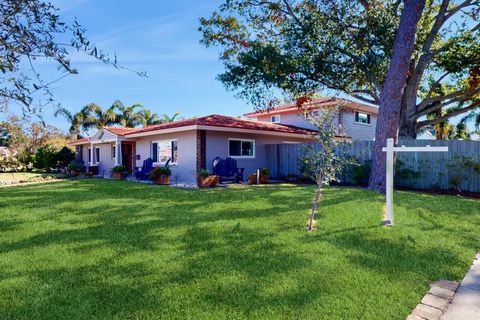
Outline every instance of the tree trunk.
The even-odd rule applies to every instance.
[[[321,184],[317,186],[316,194],[314,200],[312,203],[312,207],[310,216],[309,220],[308,229],[309,231],[313,230],[313,224],[318,204],[320,200],[321,194]]]
[[[415,37],[417,25],[425,5],[425,0],[404,0],[404,8],[400,20],[394,43],[392,57],[380,97],[379,109],[373,154],[372,169],[368,188],[385,193],[386,175],[386,156],[382,149],[386,144],[387,138],[393,138],[396,142],[398,139],[398,132],[400,121],[400,116],[402,97],[407,78],[414,46]]]

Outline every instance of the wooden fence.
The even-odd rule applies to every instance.
[[[423,189],[449,189],[458,185],[463,191],[480,192],[480,141],[457,141],[411,140],[400,140],[398,145],[413,146],[448,146],[449,152],[410,152],[397,154],[397,173],[395,177],[395,185]],[[290,174],[301,175],[299,168],[299,159],[305,155],[305,146],[300,144],[273,144],[266,146],[266,158],[271,178],[281,179]],[[355,156],[360,164],[370,161],[373,148],[373,141],[363,141],[344,146],[338,149],[339,154],[349,154]],[[351,182],[351,177],[345,177],[346,182]]]

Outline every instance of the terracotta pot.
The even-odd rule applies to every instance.
[[[123,172],[113,172],[112,175],[112,179],[120,180],[124,180],[126,177],[125,173]]]
[[[161,175],[161,176],[157,178],[152,180],[153,183],[159,185],[169,185],[170,183],[170,176]]]
[[[256,173],[252,173],[254,174],[250,174],[249,179],[249,184],[256,184],[257,182],[257,177]],[[260,175],[260,183],[263,184],[268,184],[268,175]]]
[[[199,177],[199,183],[198,181],[199,187],[205,188],[203,187],[214,187],[218,185],[220,180],[218,175],[211,175],[205,178]]]
[[[268,175],[260,175],[260,183],[263,184],[268,184]]]

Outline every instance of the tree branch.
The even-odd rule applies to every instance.
[[[429,106],[434,103],[447,100],[445,102],[440,104],[440,106],[444,106],[454,102],[462,100],[466,100],[476,94],[480,93],[480,87],[475,89],[465,90],[460,90],[446,95],[433,97],[424,99],[417,107],[417,110],[425,114],[432,112],[433,111],[429,111]]]
[[[471,110],[473,110],[477,108],[480,108],[480,101],[477,101],[469,106],[456,110],[450,113],[431,120],[429,120],[421,121],[417,123],[418,128],[437,124],[438,123],[443,122],[451,118]]]

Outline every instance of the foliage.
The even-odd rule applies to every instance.
[[[218,77],[228,89],[235,91],[259,108],[267,108],[276,103],[276,96],[278,92],[290,99],[313,95],[326,89],[345,94],[369,103],[378,104],[392,54],[394,38],[402,11],[402,1],[326,1],[292,0],[278,1],[226,0],[210,17],[201,19],[202,43],[207,47],[216,46],[221,48],[220,58],[226,69]],[[421,127],[427,127],[478,108],[480,104],[477,99],[480,93],[480,73],[478,65],[480,58],[480,24],[478,20],[480,5],[479,0],[466,0],[458,2],[446,0],[429,0],[417,28],[415,47],[402,105],[401,124],[401,135],[414,135]],[[453,112],[431,119],[418,121],[424,116],[433,112],[452,107],[456,108]]]
[[[395,175],[396,181],[401,180],[411,180],[420,177],[420,172],[419,172],[407,167],[404,162],[397,157],[396,159],[395,168]]]
[[[171,176],[171,169],[167,167],[155,167],[152,171],[150,175],[150,178],[153,180],[160,178],[162,176]]]
[[[267,168],[265,167],[260,169],[260,174],[264,176],[268,176],[270,172],[271,171]]]
[[[317,187],[315,198],[312,204],[312,210],[308,227],[309,231],[313,229],[313,222],[317,206],[320,200],[322,187],[329,184],[330,182],[338,180],[338,175],[346,168],[355,164],[356,162],[354,158],[347,155],[339,156],[336,152],[337,147],[345,143],[335,137],[337,129],[335,120],[338,113],[338,109],[331,107],[322,109],[318,117],[309,117],[310,121],[315,126],[316,148],[310,144],[305,147],[305,155],[299,160],[302,174],[306,177],[311,179],[316,183]]]
[[[80,162],[76,161],[72,161],[68,164],[67,168],[68,172],[74,172],[72,171],[80,172],[84,172],[85,170],[85,168]]]
[[[422,194],[415,192],[395,192],[397,229],[385,229],[378,224],[378,215],[385,201],[378,193],[358,188],[325,188],[322,222],[315,234],[305,235],[298,217],[307,212],[313,187],[287,184],[271,186],[191,190],[172,188],[157,188],[147,185],[101,179],[86,179],[49,184],[0,189],[0,223],[2,227],[0,264],[5,278],[0,284],[1,301],[16,301],[1,304],[0,313],[4,319],[157,319],[160,306],[164,319],[313,319],[326,318],[330,320],[351,319],[390,320],[405,319],[429,289],[429,284],[440,279],[463,279],[478,249],[479,219],[478,201],[457,197]],[[32,281],[25,281],[25,275],[33,276]]]
[[[0,172],[13,172],[20,171],[25,169],[25,166],[18,160],[14,157],[10,155],[4,156],[0,155]]]
[[[62,167],[66,167],[70,163],[71,163],[75,156],[74,152],[68,147],[64,147],[59,150],[58,147],[48,144],[39,147],[35,155],[34,162],[34,167],[41,169],[54,169]]]
[[[356,165],[350,166],[350,170],[347,170],[350,172],[352,181],[353,184],[357,184],[364,185],[368,184],[368,180],[370,175],[371,169],[371,160],[368,160],[359,165]],[[358,159],[357,162],[358,164]]]
[[[78,73],[77,69],[71,64],[71,54],[75,52],[81,52],[103,63],[122,69],[127,69],[117,63],[116,55],[112,57],[101,51],[86,38],[84,29],[76,20],[71,23],[67,23],[59,16],[57,8],[49,2],[38,0],[5,0],[0,3],[0,39],[2,39],[0,67],[2,74],[1,81],[3,85],[0,89],[0,96],[6,104],[10,99],[22,103],[24,113],[34,112],[40,115],[43,104],[54,102],[53,95],[50,89],[52,84],[69,75]],[[42,78],[37,68],[44,60],[54,62],[61,73],[57,79],[46,81]],[[33,104],[36,95],[41,96],[44,103]],[[144,77],[146,73],[136,72]]]
[[[480,164],[475,161],[473,157],[465,156],[453,156],[450,161],[447,165],[449,169],[448,172],[448,177],[450,185],[461,193],[461,188],[462,184],[466,181],[472,169],[475,170]]]
[[[208,169],[202,168],[199,172],[199,176],[204,179],[210,176],[211,174],[211,173]]]
[[[126,166],[122,165],[116,165],[118,166],[114,166],[111,171],[113,172],[111,173],[121,173],[128,172],[128,168]]]

